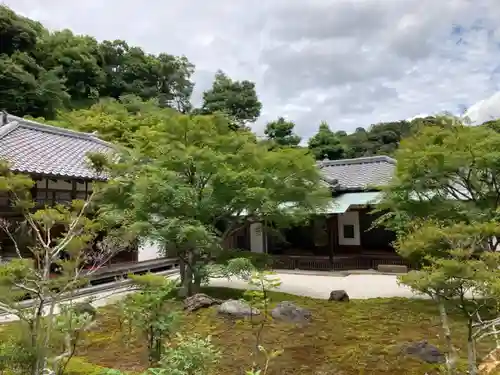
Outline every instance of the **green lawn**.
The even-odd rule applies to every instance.
[[[417,375],[437,373],[437,368],[416,359],[404,356],[400,352],[401,345],[408,341],[425,339],[440,348],[444,348],[439,319],[435,305],[429,301],[400,299],[377,299],[352,301],[348,303],[335,303],[279,293],[271,293],[274,301],[290,300],[312,311],[314,320],[305,328],[283,323],[270,323],[263,336],[263,345],[270,349],[284,349],[284,354],[275,361],[269,374],[322,374],[349,375],[370,374]],[[182,331],[186,333],[195,332],[212,335],[214,343],[219,346],[223,353],[222,359],[214,374],[235,375],[243,374],[253,363],[252,350],[255,344],[251,325],[231,322],[218,316],[214,309],[205,309],[185,316]],[[89,335],[88,339],[78,354],[80,361],[76,367],[82,367],[81,360],[98,365],[136,372],[145,368],[147,362],[144,348],[141,343],[135,342],[124,345],[114,307],[110,306],[100,311],[96,327]],[[463,343],[464,327],[457,315],[452,315],[452,328],[462,357],[466,356]],[[207,288],[204,292],[219,298],[242,298],[240,290]]]

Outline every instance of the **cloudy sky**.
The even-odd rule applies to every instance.
[[[485,120],[500,114],[500,84],[500,0],[268,0],[264,1],[230,0],[137,1],[133,0],[8,0],[3,2],[19,13],[40,21],[50,29],[71,28],[74,32],[93,35],[98,39],[124,39],[153,53],[164,52],[186,56],[197,66],[195,101],[210,85],[215,71],[220,68],[236,79],[248,79],[256,82],[259,96],[263,104],[263,115],[253,129],[261,131],[266,121],[282,115],[297,123],[297,132],[306,138],[315,132],[320,121],[325,119],[334,130],[350,130],[377,122],[403,119],[445,111],[461,114],[465,109],[475,105],[469,113],[474,120]]]

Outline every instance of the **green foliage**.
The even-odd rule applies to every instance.
[[[344,153],[345,151],[343,146],[338,135],[331,130],[326,122],[322,122],[319,126],[319,130],[314,136],[309,139],[308,144],[308,148],[313,154],[316,160],[322,160],[326,158],[330,160],[335,160],[344,158]]]
[[[49,70],[58,69],[60,75],[63,79],[69,95],[74,103],[80,103],[85,100],[96,100],[99,96],[99,91],[105,81],[105,75],[100,63],[99,48],[99,44],[94,38],[87,36],[74,35],[70,30],[64,30],[45,34],[37,43],[37,50],[34,55],[40,65]]]
[[[120,304],[122,316],[121,317],[121,323],[124,327],[128,327],[128,333],[132,334],[135,329],[146,340],[150,363],[154,366],[161,358],[165,339],[169,339],[179,324],[179,312],[169,308],[168,302],[172,300],[175,284],[176,283],[164,277],[152,274],[145,275],[130,275],[130,277],[139,288],[140,292],[130,295]]]
[[[35,48],[38,37],[42,28],[40,24],[22,16],[18,15],[6,6],[2,6],[0,9],[0,37],[3,42],[0,50],[2,54],[10,55],[17,51],[25,52],[26,51],[31,51]]]
[[[248,258],[233,258],[224,262],[216,261],[216,263],[208,264],[205,269],[206,269],[206,273],[205,277],[202,281],[203,284],[208,284],[211,278],[225,278],[229,280],[233,277],[241,278],[245,279],[249,277],[256,268],[251,262]]]
[[[448,301],[448,305],[454,305],[466,317],[469,373],[477,373],[476,336],[492,324],[484,324],[485,314],[488,320],[497,318],[500,313],[499,302],[500,255],[498,252],[490,250],[488,243],[493,238],[497,238],[500,234],[500,227],[497,222],[466,224],[462,223],[442,225],[430,222],[425,224],[418,224],[404,237],[399,239],[397,247],[401,255],[414,256],[420,258],[423,265],[419,270],[412,271],[400,278],[402,282],[418,292],[429,295],[440,304],[442,323],[446,335],[451,336],[446,317],[446,310],[442,301]],[[456,352],[450,341],[448,368],[448,374],[455,374],[457,358]],[[492,329],[496,330],[495,324]]]
[[[255,354],[264,356],[263,364],[259,367],[255,362],[252,370],[246,373],[256,375],[266,375],[268,371],[270,363],[273,359],[282,354],[283,350],[277,350],[269,352],[262,346],[263,334],[266,323],[273,321],[270,312],[271,301],[269,292],[279,287],[282,283],[273,271],[255,271],[248,280],[249,288],[243,293],[244,297],[248,300],[251,307],[256,308],[263,314],[257,323],[257,328],[255,336],[256,348]],[[250,323],[254,324],[253,319],[253,315]]]
[[[38,66],[31,56],[25,53],[16,52],[13,56],[0,55],[0,91],[2,94],[0,101],[0,107],[11,113],[21,115],[27,114],[51,118],[55,116],[56,110],[64,106],[69,98],[65,90],[64,80],[59,77],[57,71],[53,70],[47,70],[42,67]]]
[[[457,122],[453,125],[425,127],[416,135],[405,140],[396,154],[397,164],[394,182],[387,189],[387,199],[381,204],[380,209],[392,211],[393,220],[388,224],[403,232],[406,224],[418,219],[433,219],[450,223],[461,222],[470,223],[497,220],[497,212],[500,193],[496,176],[500,169],[500,154],[497,145],[500,140],[500,134],[486,127],[472,127]]]
[[[283,117],[279,117],[278,120],[270,122],[266,125],[265,134],[267,138],[274,142],[277,145],[282,147],[285,146],[298,146],[301,140],[299,136],[293,133],[294,126],[296,125],[292,122],[286,121]]]
[[[193,87],[191,76],[195,69],[186,57],[178,57],[162,53],[158,55],[146,54],[141,48],[128,46],[126,42],[120,40],[98,42],[94,37],[73,34],[70,30],[49,31],[40,24],[17,14],[5,6],[0,6],[0,36],[2,40],[0,63],[0,107],[8,112],[21,116],[29,115],[35,117],[54,118],[58,110],[87,107],[95,103],[98,99],[108,97],[117,99],[125,95],[132,94],[146,100],[155,98],[162,107],[170,107],[182,112],[188,112],[191,106],[189,101]]]
[[[34,354],[28,346],[28,349],[23,341],[15,338],[11,338],[7,341],[2,341],[0,344],[0,373],[2,374],[6,373],[10,375],[23,375],[27,373],[31,370],[31,365],[34,360]]]
[[[236,128],[244,126],[248,123],[252,123],[256,121],[260,115],[262,106],[261,102],[258,99],[254,83],[246,80],[242,81],[234,81],[221,71],[218,71],[216,75],[211,89],[203,93],[203,102],[200,110],[195,111],[195,113],[208,114],[222,113],[230,118]]]
[[[11,173],[6,165],[1,165],[0,170],[0,193],[9,194],[15,207],[23,217],[20,224],[8,219],[0,219],[0,227],[12,244],[16,258],[9,262],[0,264],[0,312],[15,315],[19,320],[19,335],[14,336],[14,343],[21,342],[23,347],[32,355],[32,360],[25,365],[29,367],[29,373],[39,375],[47,368],[52,368],[58,375],[63,373],[69,359],[73,356],[78,339],[92,318],[85,314],[75,314],[72,309],[61,306],[61,314],[56,317],[56,307],[61,301],[65,293],[72,291],[88,283],[82,271],[85,264],[92,264],[96,270],[127,244],[124,239],[114,242],[111,237],[107,237],[92,247],[102,227],[98,217],[89,215],[93,195],[86,201],[74,201],[69,204],[36,209],[29,192],[33,182],[28,177]],[[34,302],[25,308],[17,302],[24,297],[30,297]],[[58,265],[61,271],[59,277],[52,278],[53,265]],[[30,239],[26,245],[18,240],[20,233]]]
[[[411,121],[406,121],[386,122],[374,124],[366,128],[358,127],[353,133],[348,134],[344,131],[331,132],[325,122],[320,128],[318,132],[312,137],[313,143],[309,147],[314,154],[317,160],[323,160],[327,155],[330,160],[345,158],[350,158],[367,157],[377,155],[394,155],[402,140],[411,136],[426,127],[448,127],[455,120],[448,116],[430,116],[423,118],[417,118]]]
[[[150,369],[145,373],[153,375],[209,375],[212,368],[218,361],[221,355],[220,351],[212,344],[210,336],[203,338],[196,334],[185,336],[178,334],[175,341],[166,345],[165,350],[160,361],[158,369]]]
[[[69,362],[65,370],[64,375],[103,375],[108,373],[106,368],[89,363],[82,358],[77,357],[73,357]]]
[[[471,292],[475,296],[481,295],[483,300],[492,294],[487,292],[488,286],[496,285],[499,275],[500,255],[496,252],[489,251],[487,243],[494,236],[500,236],[500,230],[497,222],[468,225],[461,223],[449,225],[438,224],[430,222],[417,226],[406,236],[398,240],[397,247],[402,255],[407,257],[416,256],[424,266],[419,270],[413,271],[401,277],[403,282],[411,286],[418,291],[434,296],[438,295],[446,299],[450,299]],[[464,305],[464,300],[458,302]]]
[[[178,57],[163,53],[157,56],[146,54],[141,48],[129,46],[124,40],[116,40],[112,41],[104,41],[98,46],[103,60],[103,68],[106,75],[106,83],[101,92],[101,97],[109,97],[117,99],[127,95],[133,94],[145,100],[156,98],[161,106],[173,108],[183,113],[189,111],[190,107],[189,99],[194,85],[190,79],[194,71],[194,65],[184,56]]]
[[[263,310],[264,314],[268,314],[268,307],[270,306],[269,291],[278,288],[281,284],[281,282],[274,271],[255,271],[248,281],[250,288],[245,291],[244,295],[253,307]]]
[[[9,168],[9,165],[1,160],[0,161],[0,192],[5,193],[11,193],[21,198],[19,199],[22,200],[30,197],[26,192],[33,187],[34,181],[30,177],[20,174],[13,173]]]
[[[159,121],[166,121],[177,112],[169,108],[160,109],[158,106],[158,101],[154,99],[144,101],[138,96],[129,94],[116,99],[103,99],[89,108],[60,113],[56,120],[49,122],[54,125],[88,133],[96,133],[102,139],[113,143],[118,146],[134,147],[134,134],[143,127],[147,129]]]
[[[395,180],[386,190],[386,198],[378,210],[388,210],[389,214],[384,217],[385,224],[395,230],[398,235],[396,246],[398,252],[421,267],[402,277],[401,281],[415,290],[433,297],[438,304],[444,332],[448,339],[450,357],[447,363],[449,375],[456,372],[457,354],[451,343],[451,333],[447,323],[445,301],[459,309],[466,318],[469,373],[477,374],[476,333],[484,329],[484,305],[490,306],[487,319],[497,318],[500,313],[498,287],[500,257],[498,252],[499,222],[498,212],[500,199],[500,192],[496,178],[500,170],[499,134],[486,126],[474,127],[465,125],[452,118],[443,118],[431,126],[424,126],[413,136],[403,141],[396,155],[397,163]]]
[[[228,265],[231,260],[239,259],[243,258],[249,260],[254,267],[258,270],[264,270],[270,268],[272,263],[272,259],[270,255],[266,253],[259,253],[248,251],[238,251],[234,249],[229,250],[225,250],[218,254],[216,262],[221,264]]]
[[[416,121],[412,122],[406,121],[400,121],[396,122],[391,122],[375,124],[370,127],[366,130],[358,128],[355,132],[344,137],[341,141],[345,148],[346,156],[350,158],[355,157],[371,156],[376,155],[392,155],[398,147],[401,140],[411,135],[414,130],[417,126]]]
[[[321,186],[320,175],[311,157],[302,150],[289,148],[272,150],[257,142],[255,135],[245,130],[234,132],[226,118],[219,116],[194,116],[178,115],[167,117],[159,110],[143,115],[143,124],[149,123],[134,133],[131,141],[136,147],[135,152],[121,162],[111,166],[110,175],[114,176],[102,193],[107,203],[101,205],[101,212],[115,223],[128,226],[131,232],[151,236],[159,240],[171,255],[178,255],[186,266],[183,273],[184,291],[188,294],[195,292],[203,278],[207,277],[206,264],[219,252],[224,241],[251,220],[265,220],[279,227],[304,219],[329,199],[329,192]],[[131,116],[128,121],[134,124],[135,119]]]
[[[51,359],[48,363],[56,375],[64,375],[70,361],[73,357],[77,347],[85,337],[85,335],[91,326],[95,316],[87,311],[79,311],[78,305],[60,305],[60,312],[54,320],[54,331],[51,344],[58,342],[62,343],[63,353]]]

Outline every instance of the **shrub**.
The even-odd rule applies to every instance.
[[[34,359],[34,353],[31,352],[30,349],[21,339],[15,340],[11,338],[7,341],[0,343],[0,374],[4,373],[9,374],[24,374],[29,372]]]
[[[240,258],[248,259],[252,263],[255,268],[259,270],[263,270],[270,269],[272,265],[272,260],[268,253],[256,253],[254,252],[235,249],[223,251],[217,258],[216,262],[220,264],[227,264],[230,260]]]
[[[160,362],[161,370],[157,372],[160,375],[204,375],[208,374],[212,366],[217,363],[221,355],[219,351],[211,342],[210,336],[203,338],[198,335],[183,336],[178,333],[175,345],[169,342],[166,346],[165,351]]]
[[[171,309],[172,306],[168,306],[168,302],[172,301],[175,288],[175,282],[162,276],[151,274],[130,277],[139,288],[139,292],[131,295],[119,303],[121,310],[121,321],[122,327],[128,327],[128,332],[132,333],[133,329],[137,330],[146,341],[149,354],[150,364],[156,363],[161,357],[164,341],[170,337],[174,330],[178,327],[180,315],[175,309]]]

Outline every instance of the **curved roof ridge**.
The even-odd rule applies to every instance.
[[[88,140],[99,143],[112,148],[116,146],[112,144],[101,139],[97,136],[95,134],[82,132],[70,129],[59,127],[38,122],[31,120],[26,119],[13,115],[7,114],[8,123],[4,126],[8,126],[13,123],[17,123],[17,128],[20,126],[46,132],[72,137]],[[0,127],[0,137],[4,135],[2,131],[3,126]],[[13,130],[16,126],[13,126],[11,130]]]
[[[388,156],[384,155],[376,155],[378,156],[373,156],[354,158],[348,159],[328,160],[320,161],[319,163],[322,167],[329,166],[344,165],[359,164],[370,163],[385,162],[391,164],[396,164],[396,160]]]

